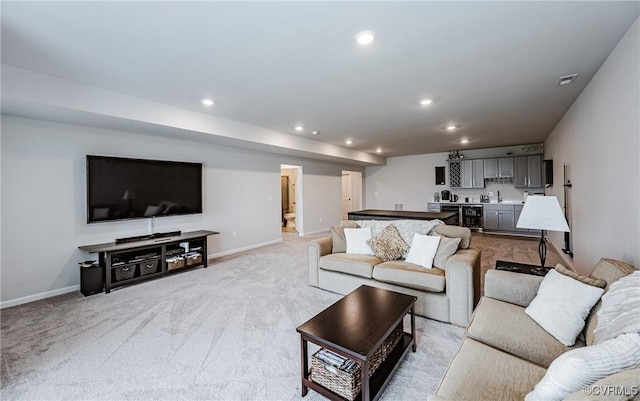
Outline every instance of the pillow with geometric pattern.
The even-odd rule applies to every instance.
[[[396,226],[392,223],[390,223],[377,235],[368,240],[367,239],[367,244],[373,249],[374,255],[384,262],[398,259],[409,250],[409,246],[402,238]]]

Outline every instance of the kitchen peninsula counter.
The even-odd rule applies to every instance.
[[[349,220],[395,220],[404,219],[427,220],[435,220],[437,219],[442,221],[446,224],[453,224],[457,213],[453,212],[432,212],[410,211],[382,210],[372,209],[367,209],[365,210],[349,212],[348,217]]]

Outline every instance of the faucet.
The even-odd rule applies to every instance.
[[[497,191],[497,202],[500,203],[502,202],[502,197],[501,199],[500,191]]]

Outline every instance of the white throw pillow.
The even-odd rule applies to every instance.
[[[584,388],[603,378],[622,371],[640,367],[640,333],[624,334],[614,339],[608,340],[596,345],[576,348],[561,355],[552,362],[543,378],[525,398],[525,401],[562,400],[573,392]]]
[[[426,268],[432,268],[434,259],[440,242],[440,236],[432,236],[415,233],[405,262],[407,262],[419,265]]]
[[[541,283],[536,296],[524,312],[528,315],[550,334],[567,347],[574,345],[577,336],[584,328],[585,320],[592,308],[603,294],[604,289],[585,284],[565,275],[561,274],[554,270],[550,270]]]
[[[372,231],[370,226],[365,228],[344,228],[344,232],[346,240],[346,254],[359,254],[372,255],[374,254],[372,248],[367,244],[367,240],[372,239]]]

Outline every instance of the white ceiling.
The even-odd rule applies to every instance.
[[[201,113],[345,147],[347,137],[355,142],[348,148],[371,153],[381,146],[384,157],[541,142],[545,139],[639,14],[640,2],[183,2],[2,2],[2,60],[4,64]],[[363,29],[376,31],[376,40],[369,48],[356,45],[354,35]],[[560,76],[579,73],[576,83],[562,87],[556,85]],[[11,114],[30,116],[29,104],[11,107]],[[213,97],[217,105],[209,109],[199,103],[202,97]],[[417,102],[426,96],[436,100],[431,106],[423,107]],[[455,133],[447,133],[443,126],[452,123],[461,126]],[[293,129],[298,123],[306,128],[301,134]],[[471,140],[467,146],[459,143],[463,137]],[[312,138],[311,130],[321,131]]]

